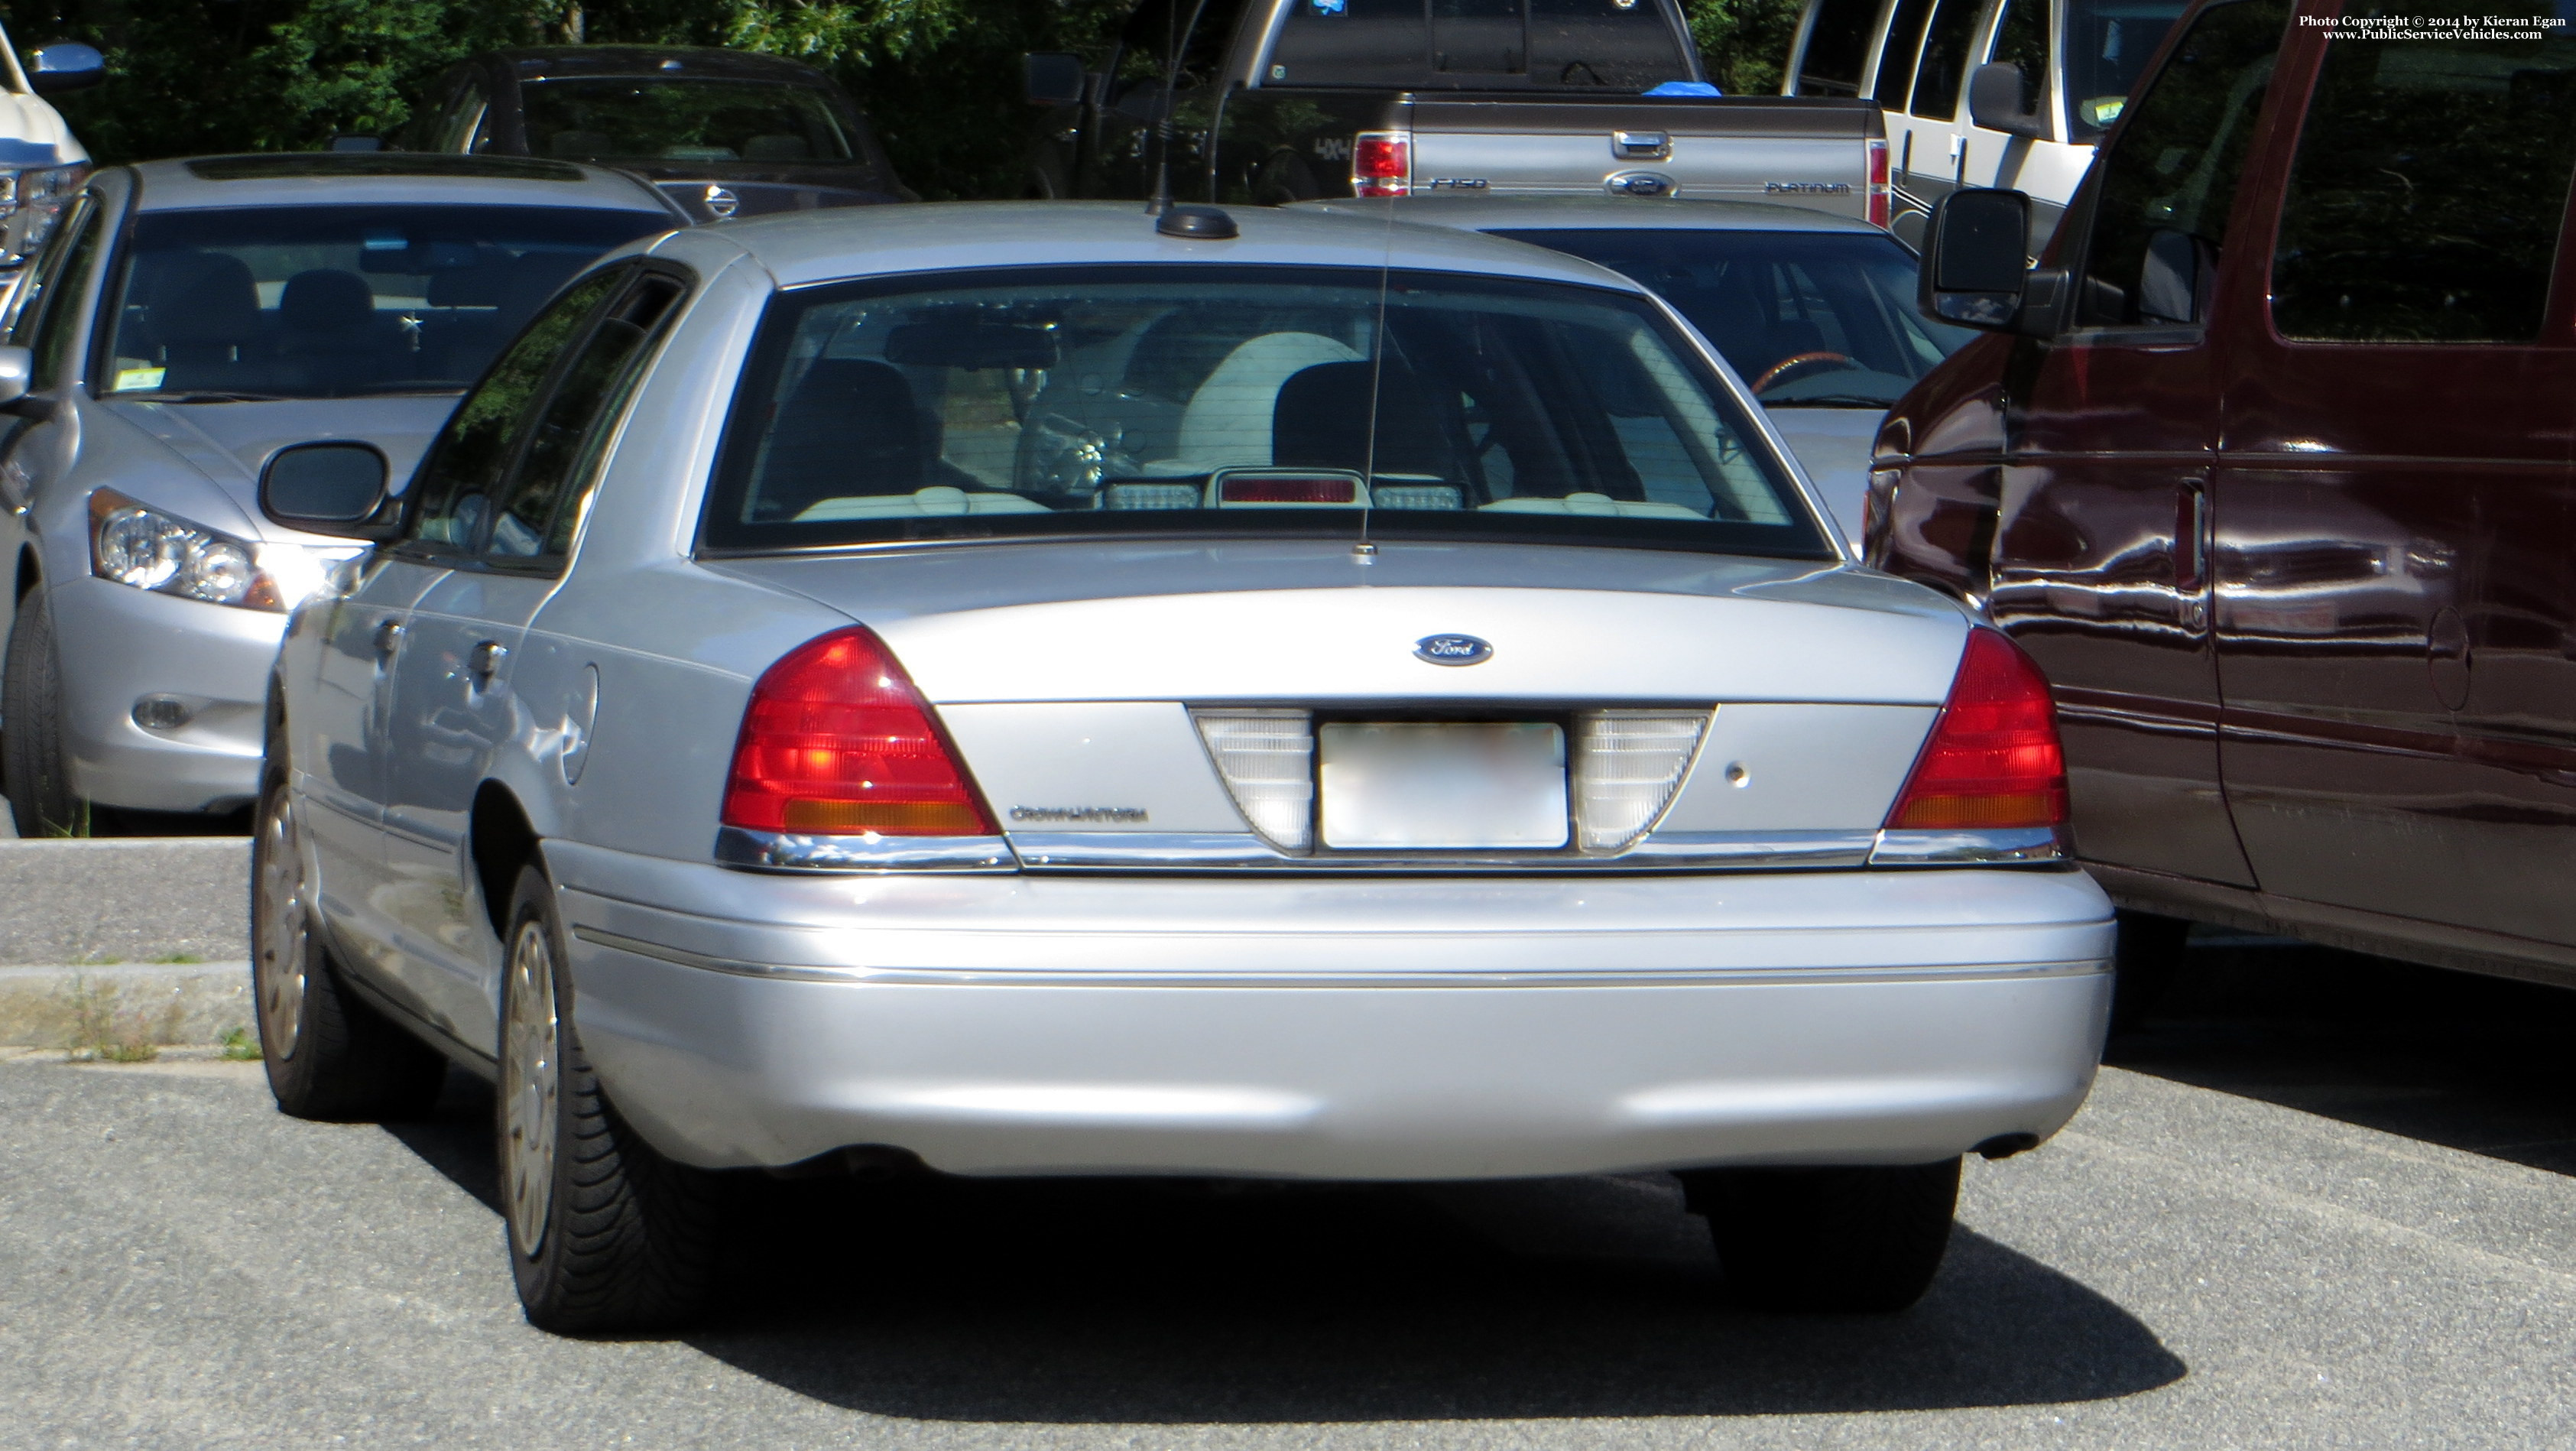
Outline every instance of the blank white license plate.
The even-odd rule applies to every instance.
[[[1563,729],[1553,723],[1330,722],[1317,727],[1322,844],[1337,849],[1557,848],[1568,842],[1566,755]]]

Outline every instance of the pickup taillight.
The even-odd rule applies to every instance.
[[[1410,157],[1412,137],[1410,131],[1377,131],[1358,133],[1353,142],[1351,182],[1353,195],[1363,197],[1402,196],[1410,193]]]
[[[1866,141],[1866,219],[1870,224],[1885,228],[1890,222],[1890,177],[1888,144],[1883,137]]]

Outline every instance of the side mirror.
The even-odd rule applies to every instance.
[[[2011,330],[2022,305],[2026,279],[2025,250],[2030,208],[2028,197],[2016,190],[1960,189],[1938,202],[1928,224],[1919,280],[1918,307],[1928,317],[1951,324],[1993,331]]]
[[[1084,98],[1088,77],[1078,56],[1065,53],[1030,53],[1023,57],[1024,94],[1028,104],[1049,107],[1077,104]]]
[[[32,351],[24,346],[0,346],[0,408],[9,408],[27,397],[32,380]]]
[[[371,445],[352,442],[314,442],[286,448],[273,456],[262,473],[258,492],[262,513],[274,523],[307,532],[380,543],[395,537],[400,523],[399,503],[388,496],[388,466],[383,454]]]
[[[1979,65],[1970,75],[1968,97],[1972,125],[2014,136],[2040,140],[2049,139],[2051,128],[2046,117],[2027,107],[2027,82],[2019,66],[2004,61]]]
[[[106,78],[105,59],[95,47],[75,42],[55,42],[35,50],[26,71],[29,85],[39,96],[71,92],[96,85]]]

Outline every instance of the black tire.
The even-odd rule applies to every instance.
[[[2114,968],[2114,988],[2110,1027],[2114,1034],[2139,1027],[2166,995],[2183,962],[2191,923],[2186,920],[2125,910],[2118,913]]]
[[[1927,1292],[1947,1251],[1961,1164],[1954,1158],[1917,1166],[1723,1169],[1682,1174],[1689,1205],[1708,1219],[1730,1301],[1747,1308],[1783,1312],[1890,1313],[1911,1307]]]
[[[533,865],[520,873],[507,919],[501,1055],[495,1122],[506,1237],[519,1298],[530,1324],[557,1333],[628,1332],[682,1326],[700,1314],[711,1290],[722,1229],[720,1178],[661,1157],[609,1105],[579,1043],[562,928],[550,883]],[[552,1055],[551,1095],[543,1090],[538,1054]],[[552,1132],[551,1143],[539,1151],[533,1132]]]
[[[0,773],[19,836],[30,839],[89,833],[86,805],[73,793],[62,740],[62,693],[53,628],[43,589],[37,588],[22,599],[8,638],[5,678],[0,678]]]
[[[268,1080],[280,1111],[299,1118],[334,1122],[395,1120],[425,1116],[440,1093],[446,1070],[445,1058],[350,992],[324,944],[325,933],[312,912],[313,893],[304,858],[298,806],[287,789],[283,772],[270,772],[254,820],[251,905],[254,1009]]]

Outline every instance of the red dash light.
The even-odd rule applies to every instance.
[[[1404,131],[1360,132],[1353,143],[1351,180],[1354,195],[1364,197],[1401,196],[1410,192],[1410,133]]]
[[[1351,478],[1327,475],[1314,477],[1276,476],[1229,477],[1220,482],[1221,504],[1302,504],[1349,505],[1357,502],[1357,481]]]
[[[1870,224],[1884,228],[1890,221],[1890,177],[1888,143],[1882,138],[1866,141],[1867,155],[1866,219]]]
[[[873,632],[856,627],[824,635],[799,647],[773,665],[756,684],[741,727],[722,809],[723,824],[751,830],[823,835],[976,836],[996,833],[965,772],[901,667]]]
[[[2062,753],[2048,684],[2035,664],[2000,632],[1979,627],[1971,630],[1957,675],[1930,738],[1885,825],[1892,829],[1969,830],[2051,828],[2066,821],[2067,796]]]

